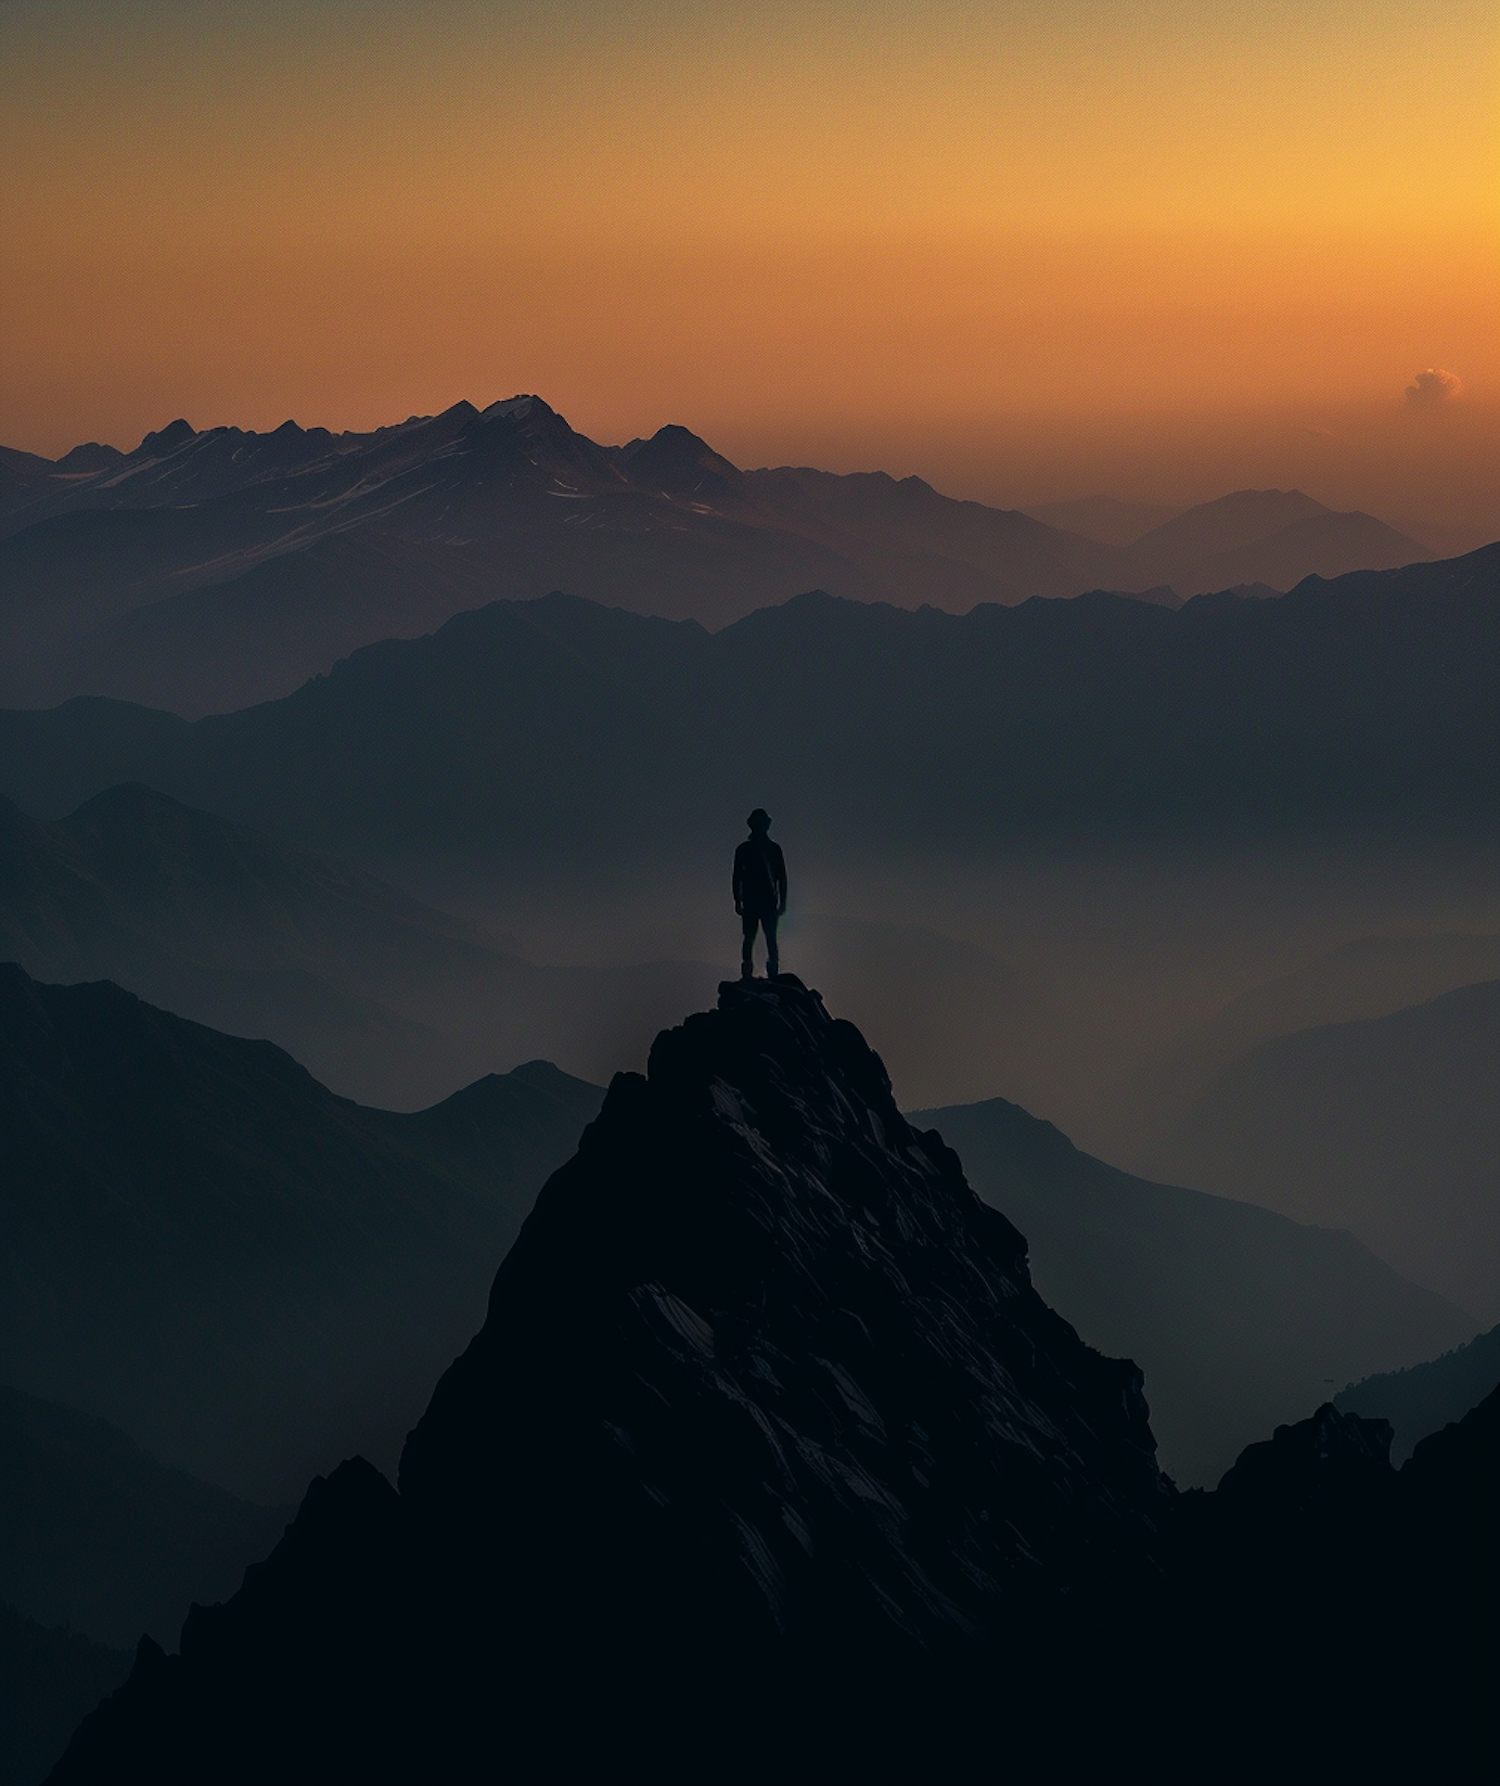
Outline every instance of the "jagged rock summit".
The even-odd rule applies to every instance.
[[[852,1024],[829,1017],[819,996],[789,977],[723,984],[717,1008],[657,1037],[645,1076],[618,1075],[575,1157],[551,1179],[494,1284],[485,1329],[444,1377],[402,1457],[401,1495],[416,1520],[448,1533],[490,1530],[543,1534],[568,1507],[569,1557],[534,1587],[540,1617],[565,1571],[602,1612],[634,1627],[647,1604],[668,1631],[685,1619],[739,1641],[750,1631],[829,1635],[886,1623],[926,1642],[1002,1624],[1013,1586],[1062,1586],[1113,1556],[1147,1552],[1166,1496],[1136,1367],[1092,1352],[1030,1286],[1024,1237],[969,1189],[956,1154],[900,1116],[881,1062]]]
[[[972,1193],[951,1149],[903,1120],[878,1055],[794,977],[724,984],[717,1008],[657,1037],[645,1075],[619,1074],[572,1160],[554,1174],[496,1276],[484,1328],[443,1377],[402,1458],[399,1496],[358,1461],[316,1484],[284,1542],[231,1603],[189,1618],[179,1659],[145,1650],[129,1686],[82,1729],[57,1777],[461,1777],[501,1754],[520,1777],[727,1777],[734,1745],[750,1745],[752,1774],[787,1731],[787,1695],[807,1693],[824,1723],[860,1684],[989,1639],[1023,1643],[1046,1607],[1151,1567],[1174,1496],[1158,1467],[1138,1370],[1092,1351],[1030,1286],[1024,1237]]]

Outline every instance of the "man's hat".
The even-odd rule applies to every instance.
[[[750,814],[747,820],[747,824],[751,830],[762,829],[768,829],[771,823],[770,815],[762,808],[757,807]]]

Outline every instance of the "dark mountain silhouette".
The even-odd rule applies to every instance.
[[[852,1025],[829,1018],[818,996],[788,978],[722,985],[718,1009],[657,1037],[646,1077],[619,1075],[577,1155],[551,1182],[497,1278],[485,1329],[443,1379],[403,1454],[401,1488],[410,1503],[483,1521],[489,1495],[518,1496],[528,1525],[555,1492],[595,1494],[595,1476],[655,1488],[717,1555],[720,1593],[679,1585],[709,1616],[791,1628],[821,1625],[820,1527],[853,1520],[863,1556],[860,1619],[877,1615],[931,1634],[992,1616],[982,1576],[1067,1580],[1083,1561],[1148,1549],[1162,1489],[1134,1368],[1089,1351],[1028,1285],[1022,1237],[969,1192],[954,1155],[898,1115],[882,1065]],[[507,1482],[507,1459],[530,1430],[539,1452],[560,1448],[547,1485]],[[976,1533],[947,1497],[958,1472],[1003,1531]],[[699,1459],[668,1410],[693,1408],[722,1442]],[[720,1450],[769,1475],[752,1493],[711,1454]],[[565,1293],[578,1307],[572,1333],[550,1333],[546,1311]],[[1097,1500],[1080,1527],[1068,1509],[1087,1486]],[[601,1382],[596,1365],[612,1344],[623,1353]],[[938,1533],[972,1551],[958,1567]],[[651,1533],[652,1550],[677,1544],[664,1527]]]
[[[158,1457],[254,1498],[274,1499],[355,1448],[392,1460],[437,1370],[476,1323],[494,1260],[504,1253],[549,1171],[570,1152],[601,1093],[541,1062],[481,1081],[432,1110],[402,1117],[338,1099],[271,1043],[241,1041],[159,1011],[108,983],[65,987],[37,984],[15,966],[0,966],[0,1150],[8,1163],[0,1199],[5,1260],[17,1288],[0,1312],[0,1375],[32,1393],[69,1403],[121,1426]]]
[[[1246,1451],[1214,1496],[1188,1496],[1184,1505],[1181,1616],[1199,1653],[1192,1669],[1202,1696],[1194,1710],[1205,1736],[1216,1733],[1233,1778],[1270,1778],[1278,1754],[1294,1751],[1293,1775],[1356,1780],[1478,1779],[1488,1765],[1490,1715],[1484,1683],[1494,1666],[1496,1642],[1488,1610],[1500,1572],[1492,1509],[1500,1483],[1500,1394],[1498,1390],[1461,1422],[1423,1440],[1398,1474],[1389,1464],[1390,1424],[1341,1412],[1331,1404]]]
[[[1129,591],[1103,589],[1083,592],[1085,596],[1127,595],[1132,599],[1159,606],[1175,611],[1185,605],[1183,598],[1169,585],[1159,584],[1152,587]],[[1234,594],[1252,593],[1248,591],[1230,591]],[[1257,588],[1253,593],[1261,593]],[[1279,592],[1265,591],[1270,594]]]
[[[10,516],[56,488],[55,478],[63,469],[64,461],[52,462],[38,455],[7,447],[0,447],[0,516]]]
[[[899,1116],[877,1056],[795,981],[724,986],[719,1008],[657,1038],[647,1078],[620,1076],[574,1158],[553,1177],[496,1279],[484,1328],[443,1378],[403,1454],[399,1493],[359,1459],[314,1482],[288,1535],[229,1604],[192,1613],[175,1659],[143,1643],[128,1686],[81,1727],[55,1778],[463,1778],[498,1767],[515,1779],[990,1779],[998,1748],[1015,1778],[1266,1779],[1276,1768],[1316,1778],[1468,1777],[1486,1750],[1500,1464],[1500,1392],[1392,1471],[1389,1427],[1326,1407],[1247,1450],[1216,1493],[1176,1497],[1159,1474],[1134,1367],[1089,1350],[1028,1284],[1023,1237],[968,1189],[955,1154]]]
[[[478,410],[469,403],[360,436],[285,425],[267,434],[173,423],[128,454],[81,447],[56,464],[13,454],[0,481],[0,701],[36,707],[84,693],[128,698],[195,716],[283,696],[351,651],[385,637],[412,637],[492,599],[532,599],[556,587],[644,612],[719,626],[816,586],[846,598],[965,611],[977,603],[1171,585],[1180,596],[1260,580],[1284,589],[1306,575],[1418,560],[1427,552],[1366,515],[1337,515],[1297,493],[1245,492],[1174,519],[1125,551],[1021,513],[944,497],[920,479],[787,468],[743,472],[681,426],[610,449],[581,436],[539,398],[522,396]]]
[[[712,982],[712,969],[667,962],[596,968],[547,968],[518,958],[475,930],[363,873],[230,824],[133,783],[108,789],[56,824],[32,819],[0,799],[0,952],[40,979],[110,978],[156,1004],[223,1031],[274,1040],[335,1090],[366,1102],[409,1109],[444,1095],[495,1066],[546,1055],[607,1079],[631,1030],[640,1032],[641,1049],[664,1013]]]
[[[1182,1484],[1212,1484],[1252,1437],[1319,1404],[1333,1385],[1376,1369],[1362,1360],[1412,1361],[1470,1335],[1474,1324],[1450,1304],[1404,1279],[1345,1231],[1305,1226],[1252,1205],[1133,1177],[1079,1151],[1055,1128],[1000,1098],[978,1104],[912,1113],[912,1122],[936,1128],[959,1153],[975,1191],[1024,1227],[1037,1288],[1055,1306],[1066,1309],[1090,1344],[1132,1356],[1144,1369],[1164,1467]]]
[[[681,425],[669,424],[648,439],[638,438],[610,452],[610,457],[633,484],[669,496],[706,505],[739,499],[744,473],[716,452],[706,442]]]
[[[131,1670],[132,1654],[95,1643],[81,1633],[65,1628],[46,1627],[11,1608],[0,1604],[0,1786],[38,1786],[64,1752],[81,1719],[124,1682]]]
[[[1394,1454],[1398,1461],[1409,1455],[1420,1440],[1461,1419],[1500,1384],[1500,1330],[1500,1325],[1437,1358],[1400,1370],[1371,1375],[1346,1387],[1333,1400],[1343,1412],[1386,1418],[1395,1431]]]
[[[1221,1195],[1244,1197],[1301,1219],[1348,1226],[1396,1268],[1490,1322],[1500,1313],[1500,1103],[1494,1094],[1500,1070],[1500,981],[1495,979],[1374,1020],[1316,1028],[1263,1044],[1220,1074],[1163,1141],[1145,1152],[1145,1169],[1198,1184]]]
[[[0,1446],[6,1462],[0,1478],[0,1600],[47,1627],[65,1625],[117,1649],[130,1649],[144,1631],[166,1646],[173,1644],[191,1602],[222,1599],[237,1589],[245,1567],[271,1550],[295,1509],[253,1506],[180,1470],[164,1468],[109,1423],[0,1385]]]
[[[461,615],[427,639],[368,647],[284,701],[190,724],[117,703],[79,701],[48,712],[0,714],[0,789],[29,811],[60,813],[125,776],[307,846],[382,857],[428,853],[481,862],[596,869],[603,851],[617,877],[697,853],[722,835],[722,812],[770,799],[781,825],[818,838],[830,852],[995,851],[1021,837],[1090,838],[1337,823],[1486,824],[1500,793],[1500,546],[1462,559],[1304,585],[1278,602],[1201,597],[1178,612],[1114,597],[981,608],[963,617],[808,596],[758,613],[718,634],[558,596]]]

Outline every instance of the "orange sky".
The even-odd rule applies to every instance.
[[[596,438],[618,439],[681,420],[743,463],[795,459],[923,472],[956,492],[1016,503],[1091,492],[1193,500],[1238,482],[1293,483],[1459,540],[1500,527],[1500,0],[989,0],[988,4],[813,0],[755,6],[669,0],[0,0],[0,441],[54,454],[83,437],[129,444],[168,419],[365,427],[450,403],[536,389]],[[1402,392],[1429,365],[1458,375],[1461,397],[1413,409]]]

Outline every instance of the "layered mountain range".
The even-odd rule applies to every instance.
[[[160,1459],[256,1500],[280,1499],[356,1448],[391,1464],[437,1370],[477,1322],[493,1265],[510,1244],[545,1177],[569,1152],[601,1094],[543,1063],[479,1081],[433,1109],[403,1116],[338,1099],[272,1043],[235,1039],[164,1012],[109,984],[47,987],[6,964],[0,967],[0,1146],[9,1165],[0,1187],[0,1251],[14,1289],[0,1308],[0,1380],[111,1421]]]
[[[163,1467],[114,1426],[74,1409],[0,1386],[0,1446],[6,1462],[0,1477],[0,1600],[47,1627],[65,1626],[120,1650],[130,1650],[144,1631],[163,1644],[173,1644],[192,1602],[228,1597],[238,1587],[245,1567],[272,1549],[296,1509],[252,1505],[183,1471]]]
[[[1178,1496],[1159,1471],[1139,1371],[1090,1349],[1031,1286],[1022,1234],[970,1190],[956,1154],[899,1115],[878,1056],[794,979],[723,986],[718,1007],[657,1038],[646,1075],[619,1075],[574,1156],[552,1176],[495,1279],[483,1328],[441,1379],[403,1454],[398,1490],[360,1459],[313,1483],[288,1534],[230,1602],[190,1614],[177,1657],[143,1641],[128,1685],[80,1728],[56,1779],[463,1778],[500,1770],[517,1779],[993,1778],[999,1732],[1017,1778],[1257,1779],[1282,1769],[1322,1777],[1470,1777],[1486,1748],[1497,1556],[1491,1507],[1500,1482],[1500,1390],[1391,1470],[1391,1426],[1326,1406],[1247,1449],[1213,1495]]]
[[[283,700],[195,722],[121,703],[82,700],[43,712],[0,712],[0,790],[33,814],[60,814],[121,779],[135,779],[283,839],[383,862],[422,855],[536,875],[608,866],[612,881],[670,868],[722,837],[723,813],[768,803],[785,827],[856,859],[1004,849],[1019,838],[1086,838],[1377,823],[1487,825],[1500,797],[1500,546],[1461,559],[1306,583],[1279,601],[1203,597],[1177,612],[1112,595],[976,609],[963,617],[805,595],[715,632],[565,597],[494,605],[454,618],[428,638],[369,646]]]
[[[1143,1167],[1225,1195],[1242,1196],[1302,1219],[1344,1225],[1352,1222],[1382,1255],[1490,1323],[1500,1316],[1500,1115],[1494,1088],[1500,1075],[1500,979],[1489,979],[1377,1018],[1310,1028],[1263,1042],[1213,1076],[1172,1129],[1143,1155]]]
[[[1256,1204],[1132,1176],[1078,1150],[1058,1129],[1001,1098],[912,1114],[911,1121],[936,1128],[960,1154],[975,1191],[1024,1227],[1034,1280],[1042,1294],[1069,1314],[1090,1344],[1131,1355],[1143,1368],[1163,1463],[1182,1487],[1213,1485],[1250,1439],[1309,1410],[1366,1369],[1360,1360],[1380,1352],[1413,1364],[1474,1333],[1475,1322],[1451,1303],[1418,1287],[1342,1227],[1305,1225]],[[1378,1392],[1383,1376],[1351,1407],[1362,1414],[1389,1414]],[[1453,1412],[1461,1415],[1500,1379],[1500,1368]],[[1414,1432],[1408,1419],[1406,1449],[1442,1420]]]
[[[590,968],[538,966],[484,932],[339,861],[285,845],[135,784],[109,788],[57,823],[34,820],[0,798],[0,953],[43,981],[113,980],[155,1004],[224,1032],[276,1041],[333,1090],[366,1103],[404,1110],[433,1102],[494,1069],[545,1056],[592,1078],[607,1079],[621,1054],[640,1053],[666,1016],[714,985],[713,969],[688,962],[648,961]]]
[[[532,397],[357,435],[170,427],[127,454],[94,444],[53,463],[0,451],[0,836],[1,1384],[0,1686],[36,1701],[15,1742],[36,1755],[123,1665],[56,1626],[141,1646],[130,1685],[80,1733],[60,1778],[991,1778],[1478,1777],[1493,1668],[1500,1436],[1493,1321],[1497,939],[1485,889],[1500,791],[1500,546],[1441,563],[1367,516],[1333,515],[1297,492],[1243,492],[1180,514],[1085,503],[1030,516],[951,501],[917,479],[737,468],[683,428],[602,448]],[[886,1058],[796,979],[739,983],[598,1086],[717,979],[707,886],[731,817],[768,802],[797,865],[783,958],[859,1018]],[[1255,934],[1263,883],[1177,874],[1223,841],[1238,865],[1282,851],[1298,898],[1388,858],[1409,868],[1412,892],[1335,895],[1293,935]],[[1157,962],[1116,870],[1154,852],[1188,989],[1130,1006]],[[1006,929],[1005,882],[1024,860],[1046,899],[1074,873],[1096,910]],[[996,1088],[1090,1136],[1128,1135],[1148,1178],[1091,1159]],[[546,967],[506,935],[531,939],[596,938]],[[1088,1131],[1056,1103],[1088,1082],[1101,1120]],[[1481,872],[1429,897],[1450,853]]]
[[[1468,986],[1500,977],[1500,933],[1438,931],[1413,935],[1369,935],[1356,938],[1257,985],[1188,1030],[1130,1076],[1121,1089],[1122,1151],[1139,1155],[1163,1139],[1213,1083],[1258,1047],[1305,1030],[1379,1019]]]
[[[1335,513],[1299,492],[1244,491],[1168,519],[1122,547],[1015,512],[945,497],[916,477],[737,467],[677,425],[619,447],[602,447],[574,430],[539,397],[522,396],[479,410],[469,403],[362,435],[285,425],[268,434],[174,422],[127,453],[93,443],[54,462],[9,451],[0,466],[0,702],[36,707],[81,694],[122,696],[190,715],[239,707],[287,693],[360,645],[428,632],[457,612],[496,599],[534,598],[555,590],[716,627],[815,587],[849,598],[955,610],[1114,587],[1169,600],[1242,584],[1288,588],[1308,575],[1392,567],[1431,556],[1422,546],[1364,513]]]
[[[3,1135],[19,1170],[4,1199],[6,1258],[30,1291],[10,1305],[0,1336],[0,1373],[118,1423],[161,1456],[257,1498],[283,1497],[350,1448],[392,1465],[432,1372],[474,1319],[489,1269],[510,1244],[547,1173],[567,1156],[604,1093],[541,1062],[481,1079],[428,1111],[402,1116],[335,1098],[280,1050],[183,1021],[108,984],[54,987],[2,969]],[[1328,1385],[1415,1363],[1469,1338],[1475,1324],[1458,1309],[1407,1281],[1346,1233],[1310,1228],[1257,1208],[1134,1179],[1080,1153],[1053,1128],[1000,1099],[922,1116],[963,1148],[982,1196],[1027,1218],[1037,1278],[1093,1342],[1135,1355],[1150,1367],[1167,1468],[1184,1483],[1212,1482],[1250,1437],[1314,1404]]]

